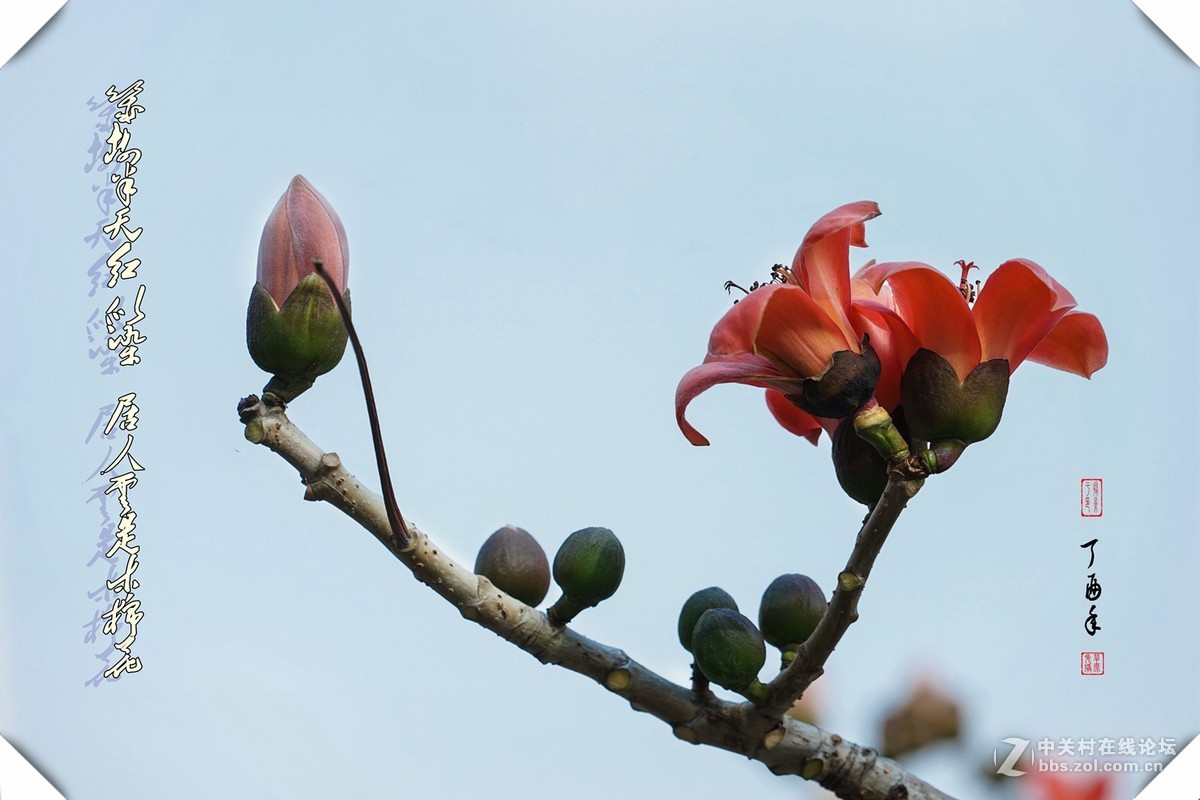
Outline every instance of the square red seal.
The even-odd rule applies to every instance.
[[[1104,652],[1100,651],[1081,652],[1081,675],[1103,675],[1105,670],[1105,659]]]
[[[1103,515],[1103,480],[1098,478],[1083,478],[1081,482],[1081,517],[1099,517]]]

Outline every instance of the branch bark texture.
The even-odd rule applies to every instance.
[[[493,632],[540,660],[583,674],[629,702],[632,707],[664,721],[681,741],[721,748],[763,763],[774,773],[812,779],[841,797],[863,800],[945,800],[950,797],[912,775],[894,761],[819,728],[782,716],[791,703],[820,673],[827,657],[856,615],[857,600],[878,550],[905,502],[917,490],[903,482],[891,482],[862,531],[826,615],[794,663],[771,683],[771,701],[764,706],[730,702],[673,683],[635,661],[621,650],[587,638],[570,627],[552,624],[546,615],[499,590],[491,582],[454,562],[423,532],[409,522],[410,543],[396,538],[381,497],[362,485],[343,465],[336,454],[322,450],[291,422],[281,406],[267,405],[251,394],[238,407],[248,441],[268,447],[299,471],[306,485],[305,499],[329,502],[370,532],[421,581],[457,608],[463,617]]]

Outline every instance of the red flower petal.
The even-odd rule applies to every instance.
[[[1028,360],[1089,378],[1094,373],[1106,365],[1108,357],[1108,345],[1105,333],[1098,319],[1092,314],[1073,311],[1062,317],[1058,323],[1028,356]]]
[[[793,261],[792,269],[803,289],[824,309],[826,313],[841,329],[845,338],[852,341],[854,335],[847,315],[851,297],[849,262],[849,249],[850,245],[866,247],[864,222],[881,214],[876,203],[868,201],[860,201],[842,206],[830,212],[817,221],[807,233]]]
[[[1015,259],[1003,263],[988,277],[973,308],[973,313],[979,332],[983,360],[1006,358],[1011,372],[1028,356],[1075,304],[1073,296],[1038,265],[1025,259]]]
[[[717,384],[734,382],[769,388],[781,384],[786,385],[790,379],[782,375],[776,367],[764,357],[748,353],[711,358],[704,363],[692,369],[683,376],[677,388],[675,401],[677,423],[687,439],[694,445],[701,446],[709,445],[709,441],[686,421],[685,415],[686,408],[695,397]]]
[[[851,320],[857,334],[868,334],[871,347],[875,350],[881,365],[881,374],[876,386],[875,396],[880,405],[890,413],[900,402],[900,381],[903,369],[921,344],[896,312],[884,304],[872,301],[856,300],[851,306]]]
[[[970,308],[954,283],[931,266],[918,262],[892,262],[877,264],[859,274],[878,292],[885,281],[891,289],[895,309],[923,347],[938,353],[953,365],[961,381],[981,361],[980,339]]]
[[[784,394],[776,390],[766,390],[766,400],[768,408],[780,425],[790,432],[806,439],[815,446],[818,440],[823,427],[817,418],[800,409],[788,400]]]
[[[752,291],[730,308],[714,327],[708,345],[708,355],[713,356],[723,356],[755,352],[755,336],[758,330],[764,308],[773,291],[783,287],[777,286],[768,286]]]
[[[754,339],[755,352],[768,358],[782,371],[795,377],[806,378],[816,377],[824,371],[834,353],[843,350],[860,350],[852,327],[848,338],[820,305],[801,288],[788,285],[775,285],[756,290],[753,294],[769,292]]]

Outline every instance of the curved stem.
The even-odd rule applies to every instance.
[[[371,435],[379,473],[382,493],[392,534],[405,547],[411,546],[412,538],[395,498],[387,462],[374,396],[364,352],[347,307],[332,278],[326,270],[322,259],[314,258],[312,263],[316,274],[322,278],[329,288],[348,333],[359,371],[367,407]]]

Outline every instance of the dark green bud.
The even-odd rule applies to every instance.
[[[775,579],[764,592],[759,608],[759,626],[767,642],[782,650],[795,650],[806,641],[818,625],[828,606],[825,595],[816,583],[807,576],[799,574],[784,574]]]
[[[766,650],[762,636],[749,619],[733,609],[717,608],[704,611],[693,629],[691,644],[697,667],[711,682],[733,691],[742,692],[755,681],[766,660]]]
[[[553,563],[553,577],[563,591],[563,597],[547,612],[552,620],[565,624],[583,609],[594,606],[613,595],[619,586],[623,575],[625,560],[622,544],[610,529],[599,527],[592,527],[577,531],[568,536],[557,553]]]
[[[546,597],[550,582],[550,568],[545,552],[535,539],[525,530],[514,526],[505,526],[492,534],[481,546],[475,564],[475,573],[486,577],[498,588],[527,605],[536,606]]]
[[[723,608],[737,611],[738,607],[735,600],[727,592],[716,586],[700,590],[691,595],[684,604],[679,615],[678,626],[678,637],[683,647],[690,652],[692,651],[692,637],[693,631],[701,615],[708,610],[716,608]]]

